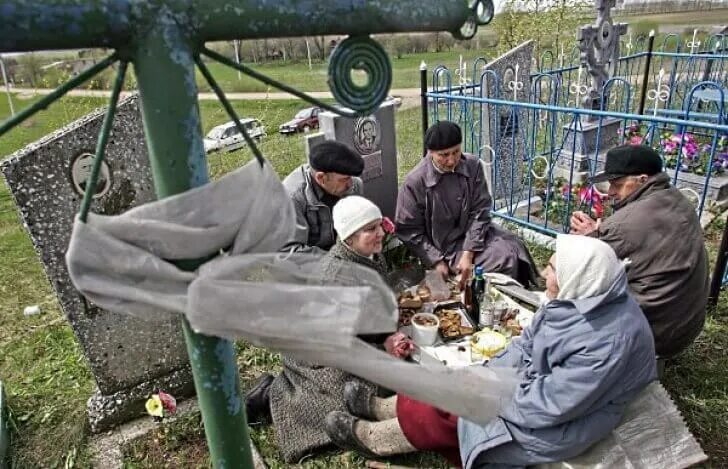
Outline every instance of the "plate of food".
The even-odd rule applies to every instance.
[[[451,302],[437,305],[434,311],[440,322],[439,331],[440,336],[444,342],[448,342],[460,339],[467,336],[472,335],[475,329],[466,312],[464,305],[458,302]]]

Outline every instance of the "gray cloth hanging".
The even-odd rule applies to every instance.
[[[399,360],[359,340],[356,335],[395,332],[397,323],[397,304],[393,293],[376,272],[356,264],[348,264],[334,281],[321,275],[321,254],[279,253],[295,229],[295,214],[290,200],[271,166],[252,162],[217,181],[159,201],[140,206],[116,217],[90,214],[86,224],[76,220],[66,258],[70,276],[76,288],[91,301],[108,310],[137,316],[148,320],[172,314],[184,314],[193,329],[200,333],[232,339],[242,338],[258,346],[274,349],[305,361],[332,366],[457,414],[485,423],[496,415],[502,402],[510,399],[517,382],[514,370],[477,367],[454,370],[438,364],[423,366]],[[175,266],[172,261],[209,257],[217,256],[190,273]]]

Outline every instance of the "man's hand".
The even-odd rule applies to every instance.
[[[570,233],[580,235],[588,235],[598,229],[600,222],[599,220],[595,221],[588,215],[580,211],[574,211],[570,221]]]
[[[462,291],[467,282],[469,282],[472,276],[473,270],[473,261],[474,253],[471,251],[463,251],[461,255],[460,259],[456,267],[457,272],[460,274],[460,287]]]
[[[450,270],[449,267],[445,261],[441,261],[436,264],[435,263],[434,270],[435,270],[440,273],[446,282],[450,274]]]
[[[414,349],[414,344],[410,338],[400,332],[396,332],[385,339],[384,345],[386,352],[397,358],[405,358],[409,357]]]

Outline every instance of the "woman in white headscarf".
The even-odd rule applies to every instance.
[[[609,434],[618,424],[629,401],[657,377],[652,333],[640,308],[628,291],[624,267],[608,245],[596,239],[562,234],[556,240],[556,251],[542,274],[546,280],[546,301],[537,312],[531,325],[502,352],[488,363],[489,367],[516,367],[521,381],[512,398],[499,412],[499,417],[484,425],[451,415],[402,395],[396,396],[395,411],[383,416],[381,400],[362,391],[347,393],[347,403],[350,413],[334,412],[327,417],[327,432],[340,447],[358,450],[368,455],[386,456],[407,451],[430,450],[440,452],[455,464],[470,468],[499,467],[523,467],[535,464],[561,461],[578,455]]]

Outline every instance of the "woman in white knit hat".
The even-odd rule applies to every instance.
[[[487,367],[514,367],[522,381],[513,396],[498,412],[499,417],[482,426],[402,395],[390,398],[388,414],[377,410],[383,400],[365,391],[345,393],[349,412],[332,412],[327,417],[326,429],[332,439],[342,448],[354,449],[371,458],[424,450],[440,452],[455,465],[470,469],[493,467],[523,467],[567,460],[582,453],[598,441],[608,436],[619,423],[628,403],[657,376],[654,345],[650,328],[643,313],[629,292],[624,267],[610,247],[602,241],[584,236],[559,235],[556,242],[556,251],[542,275],[546,278],[546,300],[521,336],[514,339],[507,348],[488,363]]]
[[[246,396],[246,404],[250,421],[264,421],[269,410],[276,433],[278,445],[285,460],[290,463],[298,462],[303,457],[332,444],[324,428],[324,419],[329,412],[346,410],[344,391],[346,383],[355,380],[359,386],[364,387],[373,392],[376,387],[337,369],[303,362],[284,356],[282,373],[275,377],[267,377]],[[386,264],[382,256],[382,242],[385,235],[382,225],[382,214],[378,207],[366,198],[358,196],[349,196],[340,200],[333,208],[333,224],[338,236],[336,242],[323,259],[321,265],[321,275],[324,282],[341,285],[348,283],[356,284],[357,279],[349,278],[347,264],[356,263],[371,268],[386,278]],[[412,343],[400,333],[360,337],[376,345],[383,345],[393,356],[406,357],[412,349]]]

